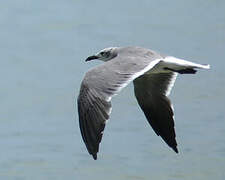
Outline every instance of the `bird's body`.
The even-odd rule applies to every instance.
[[[209,69],[209,65],[203,65],[194,63],[173,57],[163,55],[151,50],[139,47],[115,47],[104,49],[97,54],[89,57],[86,60],[99,59],[106,62],[91,69],[86,73],[81,85],[80,93],[78,99],[78,105],[79,121],[82,137],[89,152],[94,157],[92,158],[97,159],[97,153],[99,149],[99,145],[101,141],[105,123],[109,118],[111,111],[111,98],[118,93],[123,88],[132,81],[134,81],[134,90],[138,103],[143,111],[149,123],[152,127],[157,135],[161,136],[166,143],[176,152],[178,152],[177,147],[173,116],[174,116],[172,107],[170,101],[167,96],[169,95],[178,73],[183,74],[192,74],[196,72],[196,68]]]

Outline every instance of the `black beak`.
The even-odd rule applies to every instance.
[[[89,61],[96,59],[98,59],[98,56],[94,55],[92,56],[90,56],[85,60],[86,62]]]

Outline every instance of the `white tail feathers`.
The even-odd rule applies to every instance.
[[[203,64],[199,64],[188,61],[181,59],[171,56],[167,56],[163,61],[168,68],[173,68],[171,69],[179,70],[183,68],[195,68],[206,69],[210,69],[210,65],[208,63],[207,65]]]
[[[210,69],[210,65],[208,64],[203,64],[202,67],[204,69]]]

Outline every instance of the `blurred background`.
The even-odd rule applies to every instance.
[[[64,179],[101,180],[105,179],[112,180],[117,179],[142,180],[155,179],[209,180],[214,179],[221,180],[225,178],[225,118],[224,114],[225,100],[224,92],[225,88],[225,1],[219,0],[191,0],[187,1],[181,0],[167,1],[163,0],[121,1],[117,0],[111,1],[95,0],[91,1],[77,0],[40,0],[36,1],[28,0],[9,0],[1,1],[0,10],[0,173],[0,179],[9,180],[59,180]],[[76,101],[79,91],[80,84],[86,71],[101,62],[84,63],[86,57],[104,48],[112,46],[127,46],[129,45],[141,46],[199,63],[211,64],[211,70],[199,70],[196,75],[182,75],[178,77],[170,97],[174,105],[176,129],[179,154],[175,154],[152,130],[137,103],[133,93],[133,84],[131,84],[112,100],[113,109],[110,120],[106,127],[102,141],[98,160],[94,161],[87,151],[80,134]]]

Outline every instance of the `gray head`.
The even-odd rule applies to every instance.
[[[93,60],[96,59],[101,60],[105,62],[110,60],[116,56],[117,56],[117,52],[115,51],[119,48],[115,47],[108,47],[110,48],[106,48],[102,50],[96,54],[88,57],[86,60],[87,61]]]

